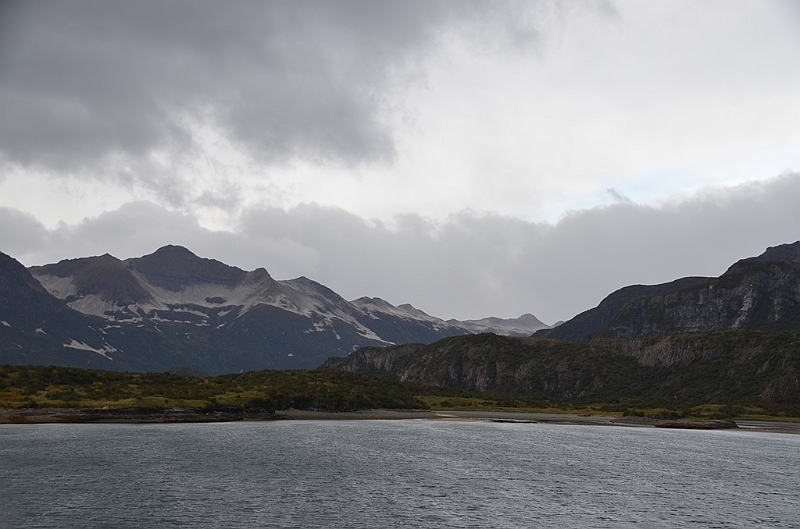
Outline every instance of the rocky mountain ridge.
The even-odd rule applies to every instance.
[[[597,337],[616,338],[639,338],[691,332],[700,332],[730,329],[758,329],[780,331],[800,331],[800,241],[769,248],[761,256],[739,260],[718,278],[690,277],[659,285],[635,285],[623,288],[609,295],[596,307],[580,314],[555,328],[537,331],[534,336],[570,340],[587,341]]]
[[[54,307],[47,313],[31,307],[16,310],[14,318],[0,309],[0,361],[8,363],[41,362],[110,369],[165,370],[175,365],[190,365],[209,373],[276,368],[314,368],[330,355],[346,355],[357,347],[412,342],[430,343],[444,337],[471,332],[466,327],[428,315],[408,304],[396,307],[378,298],[362,298],[349,302],[325,286],[304,277],[282,281],[273,279],[263,267],[249,272],[211,259],[202,259],[183,247],[166,246],[149,255],[122,261],[110,255],[60,261],[55,264],[25,268],[10,257],[3,255],[7,273],[0,279],[17,285],[0,299],[0,307],[18,300],[41,298],[38,307]],[[77,349],[86,354],[70,356]],[[50,341],[40,340],[46,335],[52,336]]]
[[[55,264],[31,267],[30,272],[50,293],[80,312],[99,316],[113,322],[139,322],[161,318],[164,311],[192,313],[206,319],[221,308],[238,318],[257,305],[271,306],[313,319],[315,331],[319,332],[336,319],[353,326],[357,333],[368,339],[387,344],[421,341],[430,342],[445,336],[486,331],[490,328],[528,334],[546,326],[530,314],[515,320],[493,318],[464,322],[433,317],[409,304],[394,306],[379,298],[363,297],[349,302],[330,289],[305,277],[282,281],[273,279],[263,267],[250,272],[210,259],[201,258],[180,246],[165,246],[151,255],[121,261],[109,255],[61,261]]]
[[[514,319],[504,319],[492,317],[475,320],[448,320],[448,323],[452,323],[465,328],[475,334],[489,332],[500,335],[518,337],[523,337],[530,336],[533,332],[551,327],[542,322],[532,314],[528,313]]]
[[[631,285],[610,294],[599,305],[554,328],[537,331],[532,338],[514,338],[485,334],[447,338],[429,345],[413,344],[380,348],[366,347],[343,358],[330,358],[321,368],[367,374],[389,376],[402,381],[486,393],[510,393],[562,400],[640,398],[677,399],[683,402],[764,402],[800,404],[800,242],[770,248],[759,256],[738,261],[719,278],[689,277],[658,285]]]

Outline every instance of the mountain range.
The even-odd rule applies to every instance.
[[[725,403],[741,404],[759,402],[800,405],[800,242],[768,248],[762,255],[738,261],[718,278],[690,277],[659,285],[632,285],[610,294],[597,306],[554,328],[539,330],[530,338],[501,337],[490,334],[446,338],[430,345],[415,344],[362,348],[345,358],[330,358],[321,368],[331,370],[393,377],[403,381],[483,393],[512,393],[561,400],[661,399],[666,402]]]
[[[136,371],[163,371],[180,365],[211,374],[266,369],[314,368],[329,356],[344,356],[358,348],[412,342],[430,343],[448,336],[490,331],[513,335],[527,335],[546,326],[530,314],[511,321],[493,318],[463,322],[436,318],[408,304],[395,306],[379,298],[363,297],[349,302],[327,287],[305,277],[289,280],[275,280],[263,267],[249,272],[211,259],[201,258],[181,246],[165,246],[150,255],[123,260],[108,255],[68,260],[28,269],[6,254],[0,254],[0,364],[48,364]]]
[[[684,391],[669,380],[714,380],[729,387],[742,377],[759,382],[759,393],[790,402],[798,396],[796,334],[800,329],[800,242],[768,248],[762,255],[738,261],[719,277],[689,277],[658,285],[631,285],[610,294],[598,306],[550,329],[530,314],[511,321],[494,318],[464,321],[439,319],[408,305],[395,306],[379,298],[363,297],[349,302],[325,286],[303,277],[282,281],[273,279],[263,267],[249,272],[211,259],[204,259],[179,246],[166,246],[147,256],[122,260],[109,255],[69,260],[28,269],[9,256],[0,253],[0,364],[47,364],[135,371],[164,371],[177,367],[212,374],[268,369],[315,368],[330,356],[325,368],[393,376],[406,380],[477,390],[534,391],[560,398],[577,395],[605,394],[603,388],[634,386],[635,379],[660,380],[662,394]],[[488,332],[510,336],[499,341],[485,338]],[[706,333],[734,332],[723,337]],[[775,338],[772,333],[790,331]]]

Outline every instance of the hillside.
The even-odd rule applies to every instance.
[[[687,402],[749,403],[754,402],[800,404],[800,334],[734,330],[643,339],[596,339],[589,342],[572,342],[550,339],[505,337],[489,334],[453,337],[429,345],[417,344],[379,348],[363,348],[345,358],[329,358],[321,369],[388,376],[401,381],[492,394],[502,393],[519,394],[565,401],[591,401],[633,398],[654,398]]]
[[[762,255],[738,261],[718,278],[690,277],[659,285],[636,285],[623,288],[609,295],[597,306],[554,328],[537,331],[534,336],[570,340],[587,341],[597,337],[616,338],[636,338],[662,336],[673,334],[731,329],[756,329],[778,331],[800,331],[800,241],[767,249]]]
[[[0,363],[13,364],[30,364],[53,363],[64,365],[99,367],[110,362],[108,355],[117,351],[109,342],[109,336],[101,328],[106,324],[102,319],[84,315],[69,307],[66,303],[51,296],[18,261],[0,252]]]

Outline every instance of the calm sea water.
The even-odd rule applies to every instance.
[[[621,527],[800,527],[800,436],[789,435],[554,425],[413,421],[289,421],[254,423],[142,425],[0,425],[0,527],[556,527],[560,528]]]

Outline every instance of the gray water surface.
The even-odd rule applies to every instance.
[[[697,431],[532,424],[417,421],[297,421],[209,424],[121,425],[0,425],[0,527],[554,527],[562,528],[623,527],[800,527],[800,436],[722,431]]]

